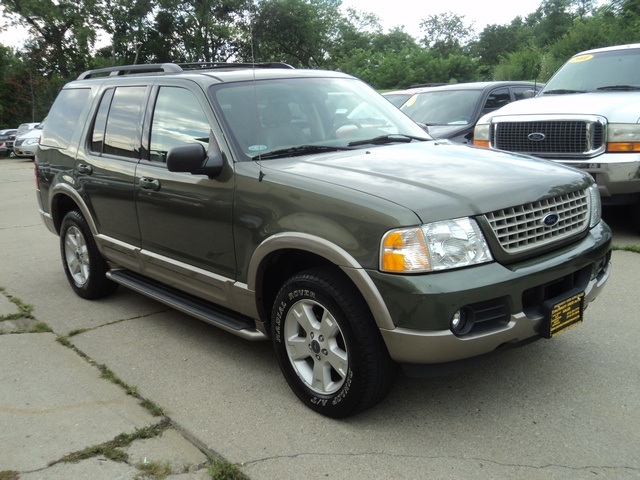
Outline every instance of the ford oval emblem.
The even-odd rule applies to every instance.
[[[559,215],[556,213],[551,212],[545,215],[542,219],[542,223],[547,227],[551,227],[556,225],[559,221]]]
[[[534,141],[536,142],[545,140],[546,136],[544,133],[538,132],[533,132],[535,133],[530,133],[527,138],[532,141]]]

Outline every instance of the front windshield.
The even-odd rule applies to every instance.
[[[627,49],[574,56],[559,69],[557,73],[550,79],[541,94],[558,93],[587,92],[615,87],[640,87],[640,49]]]
[[[253,159],[271,152],[300,147],[315,147],[327,150],[349,148],[352,143],[387,135],[429,138],[428,134],[403,114],[387,100],[361,81],[342,78],[306,78],[259,80],[252,82],[231,83],[213,86],[211,90],[214,106],[223,120],[224,126],[241,157]]]
[[[475,109],[481,95],[481,91],[477,90],[448,90],[444,91],[427,91],[416,94],[403,105],[400,109],[411,118],[417,122],[423,123],[429,126],[444,125],[466,125],[470,123]]]

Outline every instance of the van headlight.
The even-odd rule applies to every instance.
[[[382,239],[380,258],[380,269],[385,272],[398,273],[422,273],[469,266],[489,262],[493,259],[484,237],[475,220],[468,218],[457,219],[434,222],[417,227],[398,229],[387,232]]]
[[[490,123],[482,123],[479,121],[474,128],[473,141],[473,145],[476,146],[486,148],[490,148]]]

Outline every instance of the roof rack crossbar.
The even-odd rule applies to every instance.
[[[121,66],[109,67],[91,70],[86,71],[79,75],[78,80],[88,79],[97,76],[103,76],[107,75],[112,76],[118,76],[125,75],[128,73],[141,73],[154,72],[177,73],[183,71],[179,65],[172,63],[165,63],[161,64],[141,64]]]
[[[206,62],[195,62],[193,63],[181,63],[177,64],[184,70],[204,70],[222,68],[281,68],[294,69],[294,67],[284,62]]]

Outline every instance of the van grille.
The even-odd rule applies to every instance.
[[[553,121],[497,122],[491,132],[491,144],[498,149],[508,151],[535,155],[543,157],[572,157],[577,158],[591,156],[602,151],[605,147],[604,136],[604,125],[601,121],[581,120],[556,120]]]
[[[496,238],[504,250],[509,254],[522,253],[570,237],[583,231],[587,228],[589,220],[589,200],[587,190],[582,190],[535,202],[492,212],[485,215]]]

